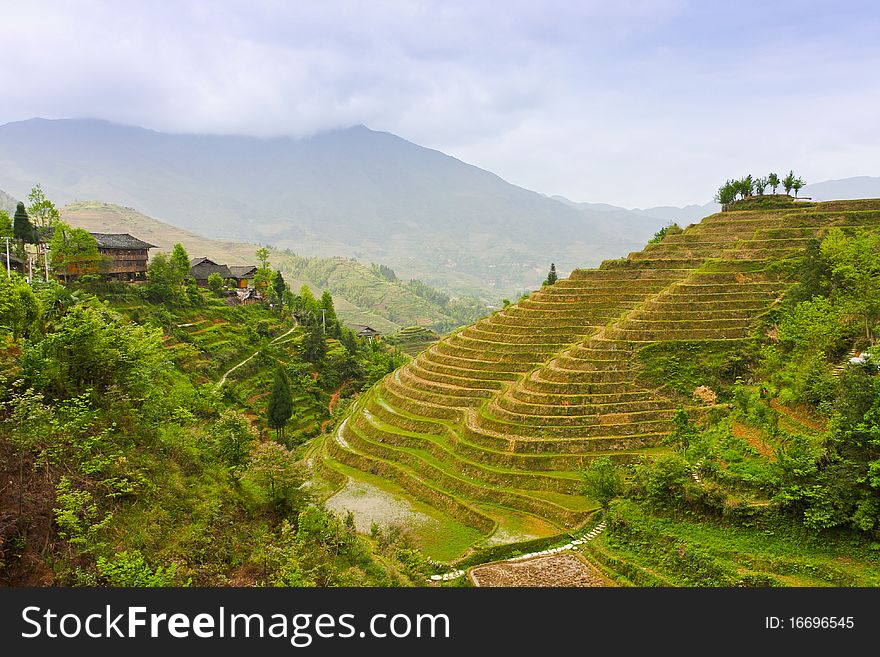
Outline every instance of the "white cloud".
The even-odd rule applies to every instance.
[[[300,135],[361,123],[449,153],[538,191],[633,206],[706,201],[723,178],[769,167],[794,167],[810,180],[876,173],[878,81],[877,9],[867,3],[850,19],[829,3],[730,6],[679,2],[353,2],[293,3],[264,1],[211,3],[31,2],[7,6],[0,84],[7,92],[0,107],[0,122],[36,117],[90,116],[170,131]]]

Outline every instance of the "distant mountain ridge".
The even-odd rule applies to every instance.
[[[633,213],[611,220],[607,213],[580,208],[510,184],[491,173],[393,135],[358,126],[301,139],[167,134],[95,120],[31,120],[0,125],[0,188],[22,197],[37,181],[58,205],[80,199],[98,199],[139,209],[149,215],[210,237],[268,243],[306,255],[341,255],[390,265],[404,278],[414,277],[450,290],[481,289],[494,298],[537,287],[553,261],[561,273],[636,249],[659,228],[656,218]]]

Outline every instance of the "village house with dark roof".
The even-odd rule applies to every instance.
[[[157,247],[125,233],[120,234],[90,233],[96,240],[99,253],[108,259],[108,267],[105,273],[108,277],[118,280],[143,280],[146,275],[149,249]]]
[[[208,287],[208,277],[213,273],[219,274],[229,286],[247,290],[257,271],[256,265],[233,266],[217,263],[206,257],[191,260],[191,274],[196,281],[197,286]]]
[[[382,334],[368,325],[352,324],[347,325],[355,332],[358,337],[367,338],[371,339],[374,337],[378,337]]]

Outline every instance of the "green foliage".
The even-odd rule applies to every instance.
[[[111,558],[101,557],[97,558],[97,569],[100,576],[107,585],[113,587],[161,587],[180,586],[177,576],[177,563],[166,567],[160,566],[153,569],[139,550],[127,550],[114,554]],[[186,581],[185,586],[190,583]]]
[[[87,231],[81,228],[72,228],[59,220],[55,225],[50,247],[52,268],[57,272],[63,273],[66,277],[70,275],[76,276],[99,273],[106,267],[106,261],[99,253],[96,239]]]
[[[665,226],[656,232],[652,238],[648,240],[648,244],[659,244],[666,235],[674,235],[682,233],[683,229],[675,222],[671,222],[666,226]]]
[[[268,405],[268,420],[269,426],[277,431],[279,440],[283,440],[284,429],[293,412],[290,387],[287,378],[283,369],[278,368],[275,375],[275,379]]]
[[[174,271],[174,279],[181,285],[190,275],[191,270],[190,257],[182,244],[176,243],[173,248],[169,261]]]
[[[544,285],[552,285],[556,283],[558,279],[558,277],[555,266],[555,263],[551,263],[550,269],[548,275],[543,284]]]
[[[584,472],[584,493],[590,498],[598,501],[603,509],[608,509],[612,501],[624,492],[624,478],[622,473],[607,455],[593,460]]]
[[[162,303],[179,304],[185,301],[186,297],[182,287],[183,279],[180,275],[180,269],[168,258],[167,254],[159,253],[151,258],[146,275],[147,279],[147,284],[145,288],[147,298],[155,302]]]
[[[13,234],[15,239],[23,243],[34,243],[36,240],[36,232],[27,212],[23,202],[18,202],[14,216],[14,223]]]
[[[218,457],[234,471],[246,465],[254,442],[257,438],[257,434],[246,416],[230,409],[222,411],[218,420],[213,424],[210,434],[214,440]]]
[[[60,398],[80,394],[88,389],[100,393],[119,387],[136,397],[152,392],[166,363],[161,350],[161,337],[158,331],[124,322],[120,317],[104,307],[81,304],[73,307],[61,318],[56,331],[26,345],[21,356],[22,371],[26,379],[36,388]]]
[[[393,269],[385,265],[372,263],[370,267],[375,273],[383,279],[389,282],[395,282],[399,280]]]
[[[92,551],[101,546],[99,535],[111,520],[112,513],[101,514],[92,494],[86,490],[75,488],[70,479],[62,476],[56,488],[56,502],[59,506],[53,509],[55,521],[58,526],[61,537],[66,539],[71,546],[82,551]]]
[[[880,316],[880,233],[871,233],[848,236],[840,228],[831,228],[821,244],[821,253],[831,269],[832,287],[832,297],[841,308],[842,312],[854,314],[863,320],[868,340],[872,339],[871,327]]]
[[[36,228],[40,229],[54,226],[60,219],[60,211],[55,207],[54,203],[47,198],[40,185],[38,184],[28,193],[28,199],[30,203],[27,210]]]
[[[16,274],[10,277],[0,274],[0,333],[12,334],[13,340],[18,341],[22,336],[26,338],[39,333],[44,310],[42,303],[34,292],[32,287],[21,277]]]
[[[213,272],[208,276],[207,281],[208,287],[212,292],[216,293],[220,293],[225,284],[223,277],[217,272]]]
[[[772,188],[772,192],[775,196],[778,186],[781,184],[778,175],[775,173],[769,173],[767,179],[767,184]]]
[[[294,513],[306,506],[310,498],[308,494],[302,487],[304,475],[291,454],[284,446],[272,441],[257,443],[251,454],[250,461],[244,476],[244,480],[254,485],[260,493],[264,501],[280,515]]]
[[[5,237],[14,238],[14,233],[12,219],[9,214],[5,209],[0,209],[0,239]]]
[[[673,417],[673,431],[667,438],[665,442],[673,446],[678,450],[687,450],[693,441],[699,434],[699,427],[692,423],[687,413],[683,408],[679,407],[676,411]]]

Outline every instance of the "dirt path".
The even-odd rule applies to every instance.
[[[219,390],[223,385],[230,374],[237,369],[243,366],[257,355],[260,351],[257,351],[252,354],[231,368],[226,372],[223,375],[216,385],[215,390]],[[285,333],[277,337],[270,342],[270,344],[275,344],[295,331],[297,324],[295,323],[293,327]]]

